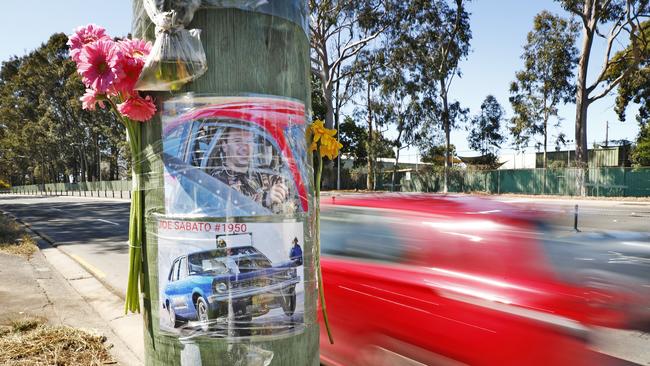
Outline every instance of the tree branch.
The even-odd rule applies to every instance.
[[[385,28],[381,29],[372,35],[347,45],[341,51],[340,55],[330,66],[331,69],[334,69],[339,66],[343,62],[351,57],[353,57],[369,42],[378,37]],[[332,82],[331,81],[332,75],[328,81]],[[350,54],[346,54],[349,50]]]
[[[605,88],[602,92],[597,95],[593,97],[588,97],[588,103],[590,103],[599,99],[605,96],[624,79],[631,73],[634,68],[634,67],[630,66],[618,77],[608,85]]]

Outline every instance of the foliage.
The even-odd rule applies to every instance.
[[[0,175],[7,177],[12,184],[19,184],[68,181],[68,174],[86,181],[99,179],[99,151],[102,160],[109,163],[110,176],[102,178],[118,179],[119,166],[124,165],[127,158],[124,154],[124,129],[112,114],[105,111],[91,114],[82,110],[79,99],[85,92],[73,62],[69,58],[66,34],[57,33],[37,49],[22,57],[14,57],[3,63],[0,72],[0,126],[0,144],[2,148],[0,155]]]
[[[316,75],[312,74],[311,77],[311,118],[314,120],[324,120],[325,118],[327,108],[325,102],[322,91],[321,80]]]
[[[650,166],[650,124],[643,124],[638,136],[636,144],[631,154],[631,160],[635,166]]]
[[[466,8],[468,1],[458,0],[451,1],[443,0],[422,0],[424,1],[402,2],[400,10],[404,15],[403,20],[396,29],[398,44],[403,44],[402,51],[404,60],[413,60],[412,70],[416,76],[417,88],[421,91],[421,107],[426,112],[420,136],[424,140],[431,140],[441,127],[444,132],[446,146],[450,146],[450,131],[457,125],[458,119],[466,116],[467,110],[461,107],[459,102],[450,102],[449,91],[454,77],[460,76],[459,63],[469,55],[471,36],[469,13]]]
[[[587,119],[589,106],[595,101],[607,95],[634,71],[640,60],[639,55],[639,48],[648,41],[643,38],[640,24],[650,16],[650,5],[648,0],[556,0],[566,10],[578,19],[582,26],[583,39],[578,62],[578,69],[576,87],[576,119],[575,124],[576,160],[581,167],[586,167],[588,159],[587,150]],[[604,61],[594,81],[590,83],[586,80],[589,69],[589,61],[592,55],[592,47],[595,36],[603,39],[605,43]],[[625,49],[615,56],[611,55],[615,44]],[[614,70],[618,70],[615,77],[609,77]],[[629,43],[623,44],[623,38],[629,39]],[[587,192],[582,190],[582,195]],[[608,31],[603,30],[608,27]]]
[[[390,14],[384,6],[384,2],[377,0],[309,0],[309,6],[311,10],[310,21],[311,67],[313,74],[319,78],[325,109],[325,124],[326,128],[332,128],[339,117],[341,107],[348,102],[351,96],[348,89],[356,70],[351,67],[352,63],[363,50],[386,29],[386,17]]]
[[[637,122],[641,124],[646,124],[650,122],[650,20],[641,24],[641,32],[643,42],[639,42],[638,56],[640,60],[638,65],[633,65],[632,70],[628,75],[621,80],[618,90],[615,109],[621,121],[625,121],[625,111],[629,104],[633,102],[639,106],[638,112],[636,118]],[[608,80],[614,80],[621,76],[628,66],[624,55],[632,52],[630,45],[624,50],[617,52],[613,59],[622,61],[608,72],[607,76]]]
[[[445,155],[446,147],[445,145],[435,145],[429,147],[422,151],[422,155],[421,159],[423,162],[432,164],[436,166],[444,166]],[[452,143],[449,150],[449,156],[452,158],[456,156],[456,147]]]
[[[579,24],[542,10],[534,19],[533,30],[528,33],[527,40],[522,56],[524,63],[524,70],[518,71],[515,75],[516,80],[511,83],[510,90],[510,100],[514,113],[511,120],[510,131],[514,139],[515,145],[519,147],[526,147],[531,139],[538,135],[543,135],[544,152],[547,148],[549,118],[558,116],[558,104],[572,102],[575,97],[574,70],[577,60],[578,51],[575,45]]]
[[[426,118],[418,133],[417,144],[418,148],[422,151],[426,151],[434,147],[444,147],[448,142],[450,147],[449,156],[453,156],[454,152],[451,146],[450,139],[446,139],[445,126],[445,121],[442,119],[445,114],[449,125],[449,129],[457,128],[466,123],[469,117],[469,109],[461,106],[460,102],[456,101],[448,105],[447,113],[443,113],[438,104],[432,104],[430,99],[424,101],[425,108],[427,109]],[[440,139],[445,143],[441,145]]]
[[[341,152],[353,159],[353,167],[357,168],[362,166],[366,166],[368,157],[367,145],[368,139],[368,135],[367,130],[356,123],[352,117],[346,116],[344,120],[340,125],[340,141],[342,144]],[[392,142],[380,134],[376,134],[374,140],[369,142],[374,148],[375,153],[380,157],[394,157],[394,152],[392,148]]]
[[[483,155],[496,154],[501,144],[505,139],[501,132],[501,123],[504,118],[504,110],[493,95],[488,95],[481,105],[481,112],[471,120],[471,126],[468,140],[470,148],[481,153]]]

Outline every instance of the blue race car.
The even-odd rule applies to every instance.
[[[291,261],[273,266],[270,260],[253,246],[240,246],[242,247],[223,248],[201,251],[178,257],[173,262],[165,287],[162,307],[167,310],[170,323],[176,328],[182,323],[192,320],[199,321],[202,329],[207,332],[211,324],[216,323],[216,319],[229,316],[229,305],[232,304],[232,314],[237,322],[250,322],[253,317],[263,315],[273,308],[281,307],[286,316],[292,316],[296,307],[296,296],[295,287],[301,278],[297,275],[295,262]]]

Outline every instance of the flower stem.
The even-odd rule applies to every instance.
[[[315,243],[316,255],[316,264],[318,285],[319,297],[324,321],[330,343],[334,344],[333,338],[330,327],[327,313],[323,283],[322,272],[320,260],[321,249],[320,246],[320,189],[323,166],[323,161],[322,156],[318,153],[318,168],[316,176],[315,188],[316,204],[316,219],[315,223],[316,229]]]
[[[141,127],[139,123],[123,117],[119,112],[115,102],[110,98],[106,98],[111,106],[115,115],[118,117],[126,129],[128,137],[131,155],[132,189],[129,224],[129,274],[127,284],[127,289],[125,303],[125,313],[132,312],[140,312],[140,303],[139,288],[141,276],[142,260],[143,208],[143,193],[139,184],[141,169],[140,152],[141,154]]]
[[[135,122],[128,120],[124,120],[129,136],[129,140],[132,159],[132,180],[133,184],[129,226],[129,274],[125,305],[125,313],[132,312],[140,312],[139,290],[139,286],[141,271],[142,256],[141,252],[142,248],[142,214],[143,210],[142,201],[142,191],[139,182],[141,171],[140,152],[141,134],[140,125]]]

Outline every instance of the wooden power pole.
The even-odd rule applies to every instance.
[[[160,111],[165,100],[190,92],[223,96],[264,95],[300,101],[306,106],[307,116],[311,105],[310,96],[309,42],[305,22],[308,17],[306,1],[296,0],[273,0],[261,3],[268,11],[248,11],[231,8],[200,7],[187,29],[201,29],[201,41],[207,57],[208,68],[206,73],[180,90],[148,93],[156,99],[158,114],[150,121],[142,124],[142,173],[141,182],[144,192],[144,201],[143,286],[143,315],[145,326],[145,364],[150,365],[263,365],[271,359],[270,365],[319,365],[319,330],[316,312],[317,293],[312,242],[307,238],[303,244],[304,262],[304,326],[301,331],[278,337],[255,336],[242,338],[236,342],[217,337],[203,336],[187,338],[170,336],[160,330],[160,318],[167,316],[161,309],[158,253],[157,214],[164,214],[164,187],[161,139],[162,127]],[[143,0],[134,0],[134,37],[154,41],[154,28],[145,12],[140,11]],[[226,1],[222,3],[256,3],[251,1]],[[302,14],[302,23],[295,20],[295,14]]]

